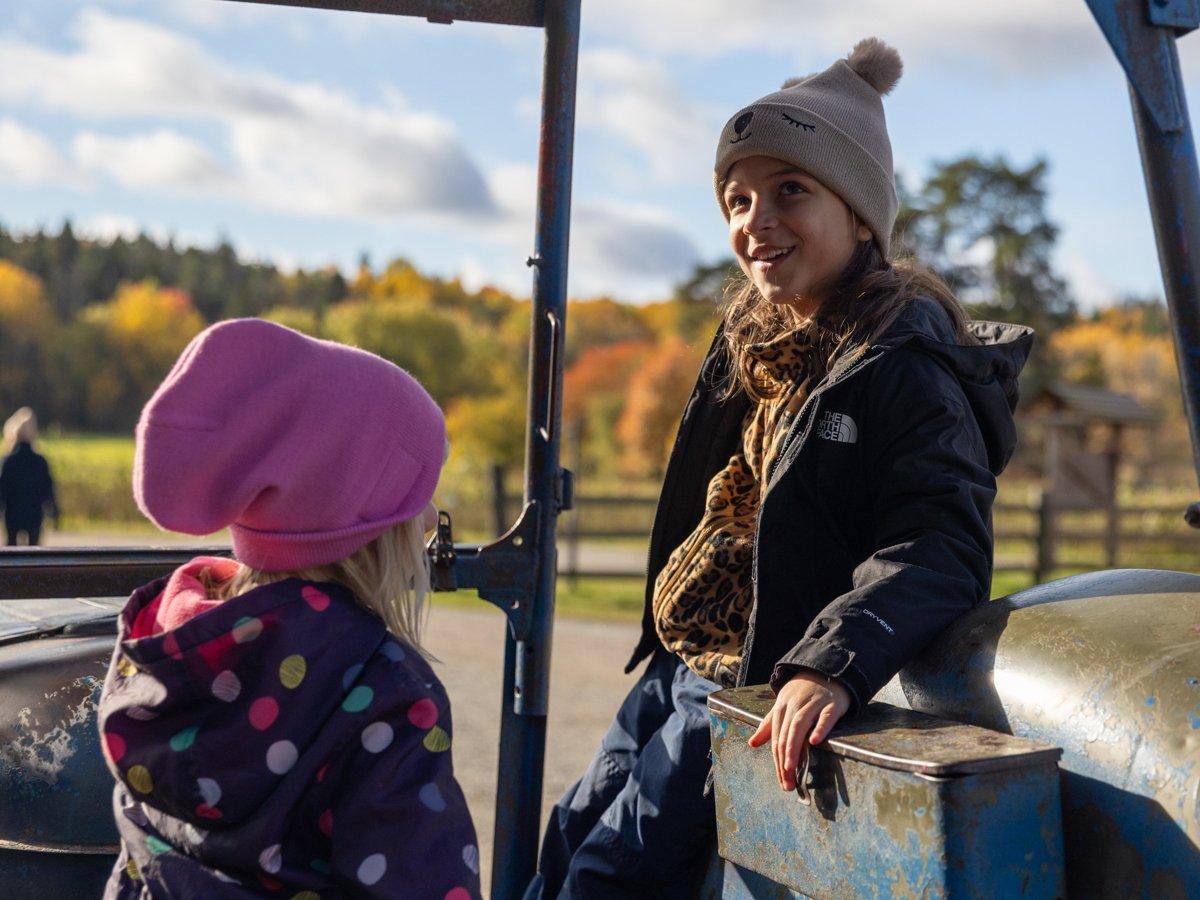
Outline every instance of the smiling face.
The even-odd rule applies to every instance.
[[[793,306],[801,315],[810,316],[815,313],[850,260],[858,242],[873,239],[866,225],[856,224],[845,201],[814,178],[782,160],[758,155],[733,164],[725,182],[723,195],[729,212],[730,243],[740,266],[767,302]]]

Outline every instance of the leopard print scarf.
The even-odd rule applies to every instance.
[[[657,633],[667,649],[677,654],[695,673],[729,687],[736,682],[752,598],[751,581],[752,558],[761,488],[790,425],[808,395],[811,345],[803,332],[796,331],[748,348],[775,389],[773,397],[756,403],[743,422],[741,444],[724,468],[714,475],[707,488],[706,507],[698,526],[671,555],[656,579],[652,607]]]

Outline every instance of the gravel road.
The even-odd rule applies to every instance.
[[[486,894],[490,876],[503,652],[504,616],[486,606],[478,611],[437,607],[436,600],[424,644],[441,662],[434,665],[451,698],[454,729],[454,767],[472,812],[479,839],[483,883]],[[623,675],[623,667],[637,639],[638,627],[631,624],[562,619],[555,623],[543,798],[542,826],[554,802],[582,773],[625,694],[635,681],[635,675]]]

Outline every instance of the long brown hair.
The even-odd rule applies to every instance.
[[[812,318],[802,316],[790,306],[765,301],[746,274],[738,272],[727,283],[722,311],[724,338],[733,364],[723,393],[727,398],[741,389],[756,400],[769,399],[778,389],[761,368],[761,364],[748,350],[754,345],[764,343],[790,331],[803,330],[814,347],[806,387],[816,385],[839,360],[860,355],[894,323],[905,306],[920,295],[929,297],[941,305],[950,316],[958,343],[971,344],[977,342],[968,330],[970,319],[942,278],[908,256],[889,262],[873,239],[859,242],[844,270],[829,291],[829,297]],[[856,228],[859,222],[851,211],[851,224]]]

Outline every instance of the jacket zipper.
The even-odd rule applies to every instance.
[[[794,443],[795,451],[792,442],[786,442],[767,473],[767,484],[764,488],[756,515],[755,542],[752,558],[752,605],[740,659],[736,687],[745,686],[748,676],[748,664],[751,654],[755,630],[758,596],[758,564],[759,556],[757,542],[758,536],[761,532],[761,519],[768,491],[776,482],[775,474],[780,464],[789,457],[798,455],[806,443],[819,410],[820,396],[833,387],[842,383],[885,353],[887,347],[875,353],[865,356],[850,366],[835,379],[818,386],[806,400],[797,417],[796,422],[802,422],[811,404],[812,410],[803,431]]]

